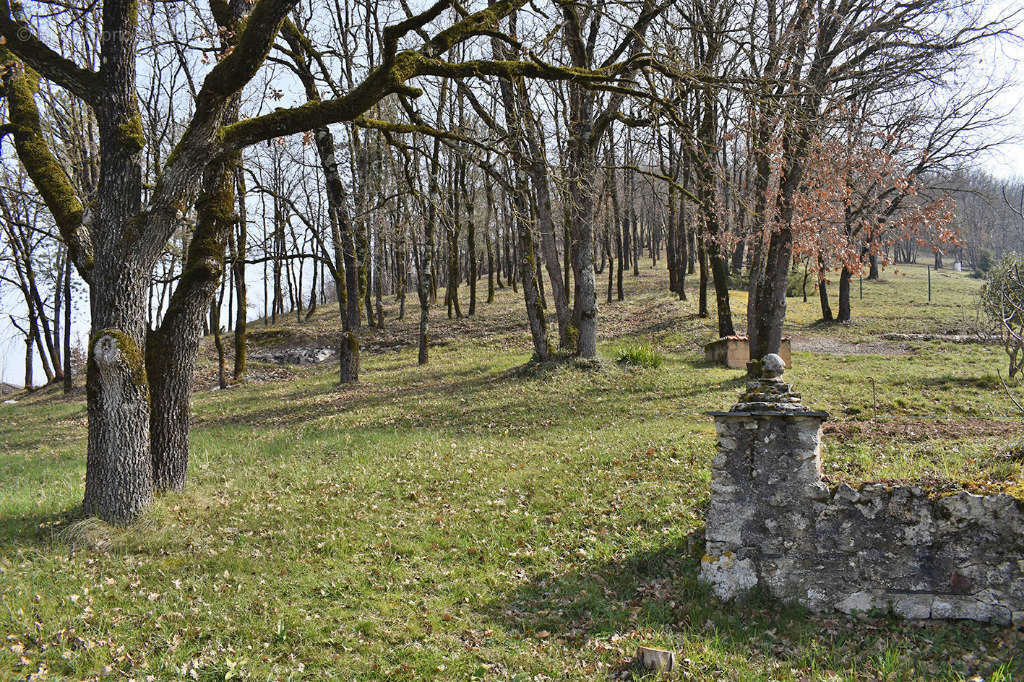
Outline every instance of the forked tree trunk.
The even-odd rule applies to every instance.
[[[151,431],[153,484],[156,491],[181,490],[185,487],[189,454],[190,400],[203,322],[207,311],[213,310],[215,294],[223,273],[224,252],[234,225],[234,202],[235,166],[240,156],[234,154],[208,166],[203,175],[201,196],[197,204],[198,219],[195,235],[190,243],[182,274],[159,328],[148,336],[146,350],[146,361],[152,399]],[[219,306],[215,318],[212,323],[219,324]],[[237,113],[236,104],[231,109]]]

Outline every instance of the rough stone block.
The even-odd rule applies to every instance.
[[[706,556],[702,559],[699,579],[709,585],[716,596],[723,600],[728,601],[744,595],[756,586],[758,582],[758,578],[754,563],[749,559],[739,559],[730,552],[717,557]]]
[[[865,591],[859,591],[845,597],[836,604],[836,609],[846,614],[867,613],[873,609],[888,608],[888,602],[883,598],[871,592]]]
[[[931,617],[933,599],[935,598],[931,595],[906,595],[893,600],[892,605],[892,609],[894,614],[900,617],[908,619],[926,619]]]

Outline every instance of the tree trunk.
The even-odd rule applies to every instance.
[[[491,233],[491,226],[493,210],[493,193],[489,179],[485,179],[486,187],[486,215],[484,225],[484,229],[487,257],[488,282],[487,303],[493,303],[495,291],[495,258]]]
[[[698,310],[698,316],[702,318],[708,317],[707,294],[708,274],[707,259],[704,235],[697,236],[699,269],[699,287]]]
[[[65,259],[64,296],[64,321],[63,336],[64,354],[63,358],[64,364],[64,370],[63,391],[65,395],[70,394],[73,390],[73,381],[71,359],[71,330],[72,308],[71,288],[72,266],[70,255],[66,255]]]
[[[732,274],[739,275],[742,269],[746,244],[746,238],[741,238],[738,241],[733,252],[732,257],[731,270]]]
[[[841,272],[839,286],[839,311],[837,320],[840,322],[850,322],[851,316],[850,286],[852,274],[848,267],[844,266]]]
[[[520,277],[534,349],[533,360],[538,361],[548,361],[552,354],[547,335],[546,324],[540,298],[536,273],[539,266],[537,262],[531,227],[528,217],[528,203],[525,196],[526,188],[525,177],[517,180],[517,186],[512,198],[515,205],[515,219],[517,227]]]
[[[90,342],[87,375],[87,394],[89,431],[86,478],[83,512],[111,523],[124,525],[133,522],[151,505],[153,497],[153,464],[150,454],[150,395],[144,358],[145,304],[149,265],[108,257],[102,259],[98,253],[92,272],[92,322],[94,331]],[[113,214],[118,209],[108,205],[117,202],[108,199],[100,202]],[[101,190],[100,196],[118,193]]]
[[[237,306],[234,333],[234,355],[233,378],[235,382],[243,381],[246,374],[247,340],[247,293],[245,277],[245,262],[247,245],[246,189],[242,167],[238,165],[235,174],[236,191],[239,217],[237,227],[237,234],[232,255],[233,280],[236,291]]]
[[[222,390],[227,388],[226,368],[225,357],[225,351],[221,332],[220,315],[220,311],[222,300],[218,300],[218,296],[213,296],[214,300],[211,303],[211,326],[218,363],[218,387]]]
[[[152,411],[149,424],[152,453],[152,481],[156,491],[181,491],[185,486],[189,456],[190,400],[203,322],[207,312],[217,308],[213,324],[219,325],[219,308],[213,300],[222,274],[225,249],[234,225],[234,203],[235,165],[240,157],[235,154],[226,160],[212,164],[204,171],[201,194],[197,206],[198,217],[195,235],[190,244],[182,275],[171,298],[159,328],[149,334],[146,346],[146,365],[151,393]]]
[[[33,377],[34,363],[33,340],[30,334],[25,340],[26,349],[25,356],[24,383],[25,389],[30,392],[34,390],[34,375]]]
[[[142,201],[141,152],[145,144],[136,129],[141,126],[135,90],[136,5],[126,0],[109,0],[103,4],[103,61],[99,70],[103,90],[95,110],[98,126],[100,167],[94,223],[101,247],[96,249],[90,284],[92,330],[87,374],[88,436],[87,465],[83,511],[111,523],[126,524],[136,520],[153,502],[152,462],[150,455],[150,398],[145,366],[146,298],[151,268],[158,254],[133,248],[144,226],[138,224]]]
[[[834,318],[828,296],[827,282],[824,276],[824,273],[820,271],[821,264],[819,259],[819,271],[818,290],[822,316],[822,321],[828,323],[833,322]]]
[[[614,282],[615,266],[615,258],[612,253],[610,243],[610,237],[606,232],[604,240],[604,247],[608,255],[609,264],[607,283],[607,295],[606,297],[607,303],[611,303],[613,299],[612,296]],[[621,268],[621,258],[619,261]]]
[[[477,294],[478,265],[476,256],[475,225],[473,219],[473,208],[472,203],[467,203],[468,218],[467,225],[467,255],[469,259],[469,287],[470,299],[468,313],[470,317],[474,316],[476,311]]]
[[[729,295],[729,275],[727,262],[722,255],[716,238],[712,237],[709,252],[713,283],[715,288],[718,323],[718,332],[720,337],[733,336],[735,333],[731,315]]]
[[[786,309],[786,293],[790,261],[792,255],[793,241],[791,230],[785,222],[784,226],[772,234],[765,262],[764,277],[757,291],[753,322],[753,332],[750,336],[751,358],[756,361],[770,353],[778,353],[781,345],[782,332]]]
[[[595,151],[589,143],[592,133],[592,93],[579,91],[570,97],[576,100],[579,111],[574,113],[572,118],[569,160],[569,184],[571,230],[574,247],[573,260],[573,275],[576,282],[573,312],[573,321],[576,332],[576,354],[583,359],[596,358],[597,309],[594,264],[594,184],[596,169]]]

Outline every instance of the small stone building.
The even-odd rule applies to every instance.
[[[740,335],[733,335],[720,338],[705,345],[704,348],[706,361],[715,364],[735,369],[745,369],[749,360],[749,344],[748,337]],[[791,368],[791,342],[789,338],[785,338],[781,341],[779,354],[784,361],[787,368]]]

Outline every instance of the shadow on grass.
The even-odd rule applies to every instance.
[[[570,367],[579,372],[602,371],[603,367],[600,363],[587,364],[570,357],[557,356],[548,362],[531,362],[507,369],[486,371],[476,367],[457,370],[434,368],[425,371],[410,382],[400,387],[368,383],[325,388],[320,384],[287,391],[274,397],[273,406],[255,410],[245,408],[223,410],[215,417],[199,416],[192,421],[195,426],[254,424],[270,424],[282,426],[311,422],[333,413],[364,411],[404,404],[411,408],[405,413],[411,426],[423,426],[414,419],[423,411],[423,401],[443,399],[446,407],[432,411],[430,417],[439,420],[446,417],[458,421],[461,428],[474,427],[489,431],[496,416],[520,407],[519,402],[505,387],[533,385],[547,381],[562,367]],[[477,398],[501,389],[497,403],[481,404]],[[474,408],[464,408],[463,403],[478,406]],[[302,399],[314,399],[305,404]]]
[[[967,376],[952,374],[945,374],[938,376],[917,378],[914,383],[924,387],[952,390],[958,388],[975,388],[985,390],[1003,390],[999,379],[997,375]]]
[[[709,649],[720,658],[746,657],[753,668],[771,670],[766,661],[802,680],[806,671],[853,671],[877,680],[876,672],[888,679],[920,679],[922,663],[957,677],[959,659],[992,643],[992,638],[1013,629],[966,622],[930,623],[926,625],[884,617],[813,616],[801,607],[782,604],[758,590],[741,603],[722,603],[697,578],[704,545],[702,528],[667,546],[559,574],[541,573],[480,607],[484,617],[527,639],[556,639],[571,647],[585,646],[593,640],[635,636],[641,639],[636,643],[675,649],[680,660],[690,655],[710,669],[689,671],[698,679],[721,679],[721,664],[707,658]],[[627,650],[613,673],[628,680],[633,650]],[[1024,672],[1024,661],[1013,660],[1007,665]],[[890,671],[887,667],[894,656],[903,668]],[[650,636],[661,638],[662,644],[650,642]]]
[[[77,506],[70,509],[56,512],[0,517],[0,551],[22,547],[50,546],[61,532],[75,522],[83,518],[81,507]]]

